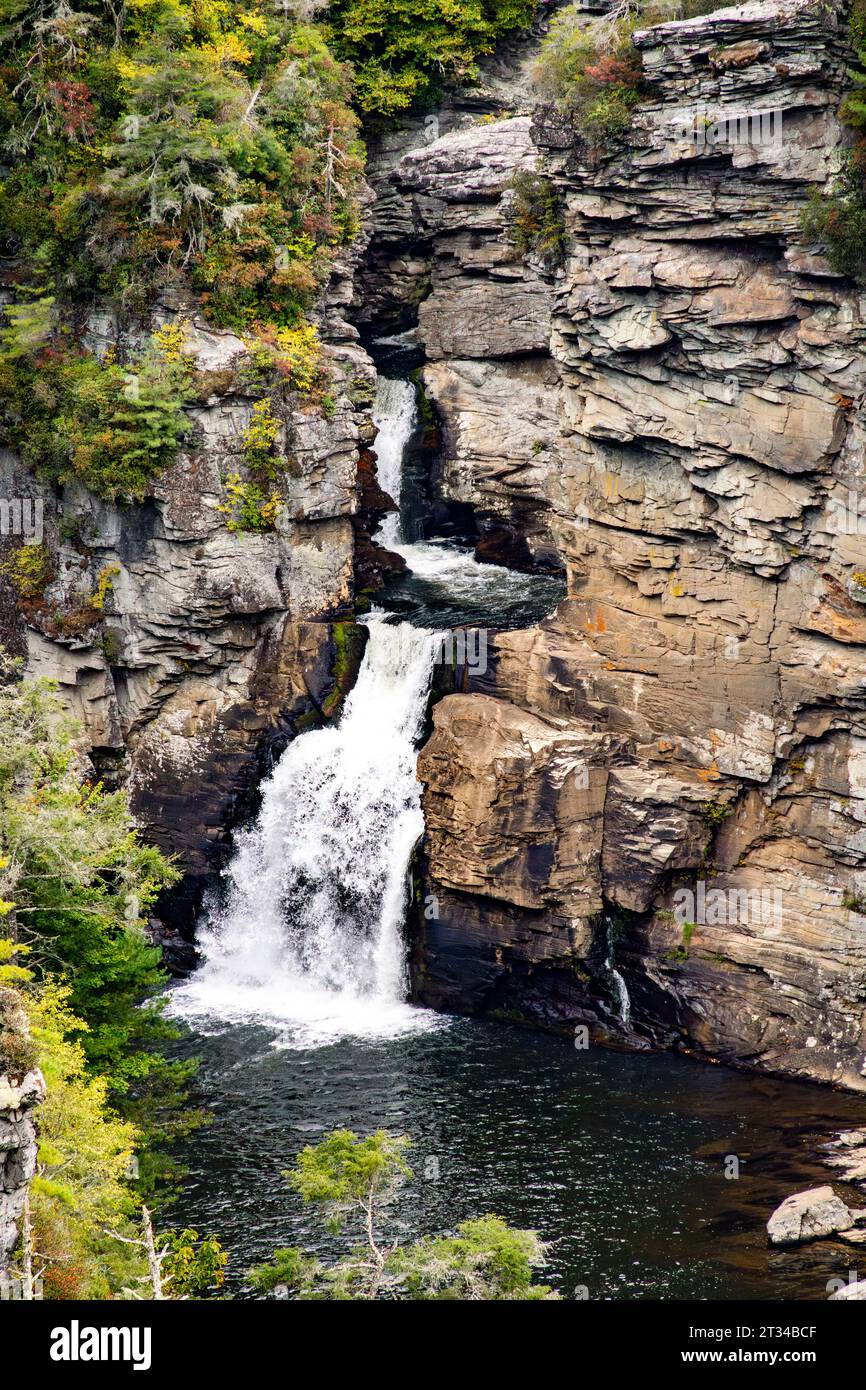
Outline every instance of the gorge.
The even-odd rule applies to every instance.
[[[80,479],[47,480],[10,447],[0,453],[3,496],[40,502],[51,578],[25,597],[3,578],[3,646],[34,676],[49,676],[80,724],[92,780],[126,791],[143,838],[176,858],[180,874],[148,911],[148,932],[174,975],[167,1012],[191,1028],[176,1055],[204,1058],[196,1093],[215,1121],[177,1144],[191,1177],[176,1199],[180,1222],[219,1230],[238,1258],[231,1289],[247,1295],[244,1269],[309,1229],[270,1192],[288,1147],[341,1125],[413,1133],[425,1178],[399,1204],[405,1229],[445,1228],[454,1209],[494,1210],[554,1241],[551,1283],[565,1298],[820,1298],[850,1257],[838,1246],[768,1252],[762,1223],[787,1193],[828,1179],[820,1144],[866,1123],[866,634],[863,290],[807,231],[809,207],[843,178],[851,137],[841,114],[851,60],[846,7],[834,0],[758,0],[672,19],[650,8],[631,38],[641,74],[626,126],[597,140],[546,90],[537,64],[552,23],[604,24],[616,5],[546,2],[525,31],[500,39],[473,82],[445,82],[434,104],[369,128],[358,225],[338,248],[311,313],[322,386],[304,390],[299,372],[273,390],[247,331],[213,323],[201,295],[180,279],[163,287],[146,315],[95,293],[77,313],[81,347],[101,362],[131,362],[154,333],[193,374],[189,437],[140,498],[103,497]],[[277,508],[245,529],[230,502],[262,486],[250,441],[264,420]],[[15,1112],[16,1145],[29,1156],[36,1131]],[[728,1187],[724,1162],[739,1155],[746,1175]]]

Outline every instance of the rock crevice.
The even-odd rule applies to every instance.
[[[429,891],[443,896],[440,920],[419,924],[418,997],[473,1010],[495,1009],[566,1027],[590,1014],[609,1029],[597,959],[600,920],[617,920],[616,961],[631,994],[631,1027],[646,1038],[744,1065],[866,1089],[866,859],[864,855],[864,540],[858,500],[863,493],[864,295],[804,242],[800,218],[812,190],[825,190],[843,165],[845,134],[837,116],[846,81],[846,33],[840,8],[796,0],[786,6],[754,2],[638,34],[647,93],[623,139],[605,152],[590,149],[565,116],[550,107],[453,132],[403,156],[388,176],[404,207],[411,203],[429,280],[417,318],[428,361],[423,377],[443,421],[445,493],[522,531],[539,556],[552,546],[568,573],[568,599],[538,628],[499,634],[488,671],[436,707],[434,734],[423,752]],[[564,258],[558,267],[514,245],[513,174],[527,169],[550,181],[562,206]]]

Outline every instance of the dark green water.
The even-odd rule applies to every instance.
[[[828,1172],[816,1159],[815,1144],[835,1129],[866,1121],[866,1102],[818,1088],[754,1077],[668,1055],[631,1055],[596,1049],[580,1053],[566,1041],[484,1021],[453,1020],[436,1031],[375,1043],[346,1041],[311,1050],[280,1050],[271,1045],[275,1033],[249,1024],[189,1041],[203,1059],[199,1098],[213,1111],[214,1123],[188,1140],[179,1152],[191,1175],[171,1218],[218,1234],[231,1252],[231,1288],[243,1292],[244,1270],[280,1245],[298,1243],[326,1253],[336,1248],[280,1177],[299,1149],[338,1125],[368,1131],[381,1126],[412,1135],[415,1178],[393,1212],[402,1237],[448,1230],[460,1219],[495,1211],[513,1224],[535,1228],[551,1244],[547,1278],[568,1299],[583,1285],[591,1299],[825,1299],[827,1279],[856,1266],[857,1253],[829,1241],[787,1253],[769,1251],[763,1226],[773,1207],[792,1191],[827,1180]],[[724,1178],[725,1157],[734,1154],[742,1160],[738,1181]]]

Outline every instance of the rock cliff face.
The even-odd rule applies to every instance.
[[[369,416],[375,372],[341,312],[351,293],[351,265],[337,270],[322,317],[333,407],[327,414],[298,395],[284,412],[280,443],[288,499],[274,531],[255,534],[227,530],[225,478],[244,471],[243,441],[256,395],[245,387],[246,346],[231,333],[215,332],[197,315],[195,304],[162,304],[137,336],[163,324],[184,324],[184,352],[195,358],[202,399],[189,411],[196,429],[183,455],[157,481],[152,499],[126,507],[100,502],[82,489],[42,490],[44,531],[58,573],[43,602],[15,620],[7,603],[6,644],[26,655],[30,673],[56,678],[65,701],[81,721],[94,766],[104,778],[129,784],[135,816],[150,839],[179,857],[186,876],[170,902],[172,922],[189,926],[228,829],[245,808],[269,759],[296,731],[335,711],[357,668],[365,633],[354,625],[355,515],[359,507],[358,459],[374,435]],[[87,344],[95,351],[134,346],[136,336],[98,312],[88,322]],[[22,476],[13,455],[0,459],[3,496],[33,496],[34,479]],[[110,581],[102,610],[87,606],[102,576]]]
[[[187,873],[174,913],[189,922],[220,845],[275,746],[336,709],[363,649],[352,601],[381,565],[362,524],[385,504],[370,473],[372,364],[343,315],[375,330],[417,326],[443,443],[434,483],[443,502],[475,513],[481,555],[567,571],[568,599],[540,626],[490,636],[488,666],[435,706],[433,734],[420,756],[427,823],[421,886],[438,910],[415,925],[415,994],[435,1006],[499,1013],[638,1045],[674,1045],[729,1062],[866,1089],[866,546],[864,297],[801,240],[800,211],[842,166],[846,40],[839,6],[820,0],[759,1],[639,34],[646,94],[627,134],[607,150],[591,149],[557,111],[534,104],[528,79],[533,43],[517,43],[480,89],[383,141],[371,161],[370,247],[359,274],[339,272],[322,323],[334,375],[331,414],[295,402],[282,423],[289,500],[274,534],[233,535],[224,527],[222,478],[237,468],[253,402],[237,373],[244,344],[197,319],[194,306],[162,305],[156,321],[185,321],[186,345],[213,386],[193,412],[199,436],[144,504],[123,510],[75,493],[44,495],[46,528],[61,564],[49,597],[68,613],[109,574],[112,593],[99,622],[62,631],[48,606],[7,636],[38,671],[55,676],[85,724],[97,769],[130,785],[136,814],[154,839],[182,856]],[[547,179],[560,209],[555,252],[520,242],[517,173]],[[8,497],[33,489],[7,456],[2,480]],[[114,344],[118,326],[94,315],[92,343]]]
[[[594,152],[549,108],[450,133],[404,156],[389,176],[418,226],[431,284],[418,314],[429,363],[423,375],[443,421],[445,491],[523,532],[536,555],[553,545],[568,569],[569,599],[539,628],[499,635],[487,672],[435,708],[435,732],[420,757],[427,817],[426,872],[441,915],[420,925],[415,968],[419,997],[438,1004],[514,1014],[566,1027],[588,1019],[607,1034],[688,1048],[725,1060],[866,1089],[866,735],[863,658],[866,629],[863,528],[864,297],[803,243],[799,216],[809,194],[839,170],[844,137],[836,116],[845,80],[845,29],[835,7],[796,0],[784,5],[757,3],[647,30],[638,36],[648,94],[621,144]],[[557,271],[512,244],[511,174],[532,167],[553,181],[563,203],[565,261]],[[616,986],[615,968],[630,993],[630,1015]]]
[[[438,407],[445,445],[434,469],[433,484],[439,498],[461,513],[471,507],[479,530],[479,555],[523,568],[560,568],[560,557],[549,530],[544,492],[545,462],[539,452],[558,432],[556,408],[547,397],[559,378],[549,356],[553,282],[519,255],[509,235],[513,216],[511,182],[517,171],[534,171],[540,155],[531,135],[532,71],[548,17],[564,0],[541,0],[535,30],[504,44],[484,66],[479,86],[450,92],[439,111],[386,136],[371,151],[368,173],[376,195],[369,214],[369,245],[355,282],[354,321],[390,331],[416,327],[428,361],[423,374],[425,387]],[[503,431],[503,400],[509,401],[507,428]]]
[[[33,1056],[25,1016],[13,992],[0,987],[0,1292],[9,1258],[16,1244],[30,1182],[37,1169],[37,1131],[34,1115],[45,1096],[45,1083],[41,1072],[32,1064]]]
[[[35,1071],[27,1074],[20,1083],[10,1084],[7,1077],[0,1075],[0,1274],[5,1269],[7,1260],[17,1242],[20,1223],[30,1182],[36,1172],[37,1152],[37,1133],[32,1111],[44,1099],[45,1087],[41,1073]]]

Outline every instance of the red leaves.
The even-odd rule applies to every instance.
[[[68,140],[83,140],[89,138],[94,134],[96,113],[88,83],[70,78],[61,78],[51,82],[48,88],[53,104],[60,116],[62,133]]]
[[[861,175],[866,175],[866,136],[859,132],[855,138],[852,148],[851,155],[852,164]]]
[[[326,238],[334,235],[335,229],[333,219],[326,214],[316,213],[308,213],[301,218],[301,231],[315,237],[321,236]]]
[[[634,87],[640,80],[641,74],[626,61],[616,58],[608,53],[600,56],[596,63],[585,68],[584,75],[602,86],[623,86]]]

